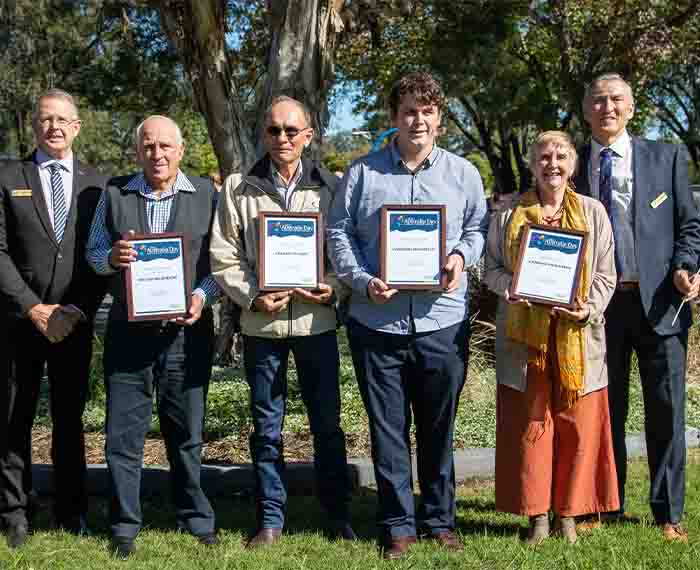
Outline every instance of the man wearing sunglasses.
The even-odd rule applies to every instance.
[[[348,506],[350,495],[344,434],[340,427],[339,356],[336,335],[336,283],[330,276],[314,290],[294,289],[261,293],[258,284],[258,216],[261,211],[286,212],[327,212],[337,178],[301,154],[313,139],[310,115],[304,104],[282,95],[274,99],[266,112],[263,139],[266,154],[237,186],[230,176],[225,182],[213,228],[210,248],[213,274],[224,292],[242,307],[241,319],[246,377],[251,389],[251,411],[254,427],[250,442],[256,478],[258,513],[257,527],[247,544],[248,549],[269,545],[279,540],[283,526],[286,497],[282,440],[282,430],[287,391],[287,365],[289,353],[294,355],[302,398],[307,409],[314,445],[317,493],[326,513],[326,532],[333,538],[354,539],[355,535],[349,523]]]

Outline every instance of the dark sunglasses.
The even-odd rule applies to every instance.
[[[273,137],[277,137],[284,132],[286,136],[289,140],[292,140],[302,132],[308,130],[308,128],[299,129],[294,127],[281,127],[273,125],[267,127],[266,130],[267,134]]]

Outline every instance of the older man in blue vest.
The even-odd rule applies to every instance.
[[[219,289],[209,272],[209,231],[214,212],[215,190],[208,180],[186,176],[179,168],[185,150],[181,132],[176,123],[165,116],[151,116],[138,126],[136,134],[137,155],[143,168],[142,172],[112,179],[98,204],[87,247],[87,259],[97,273],[111,276],[111,293],[114,298],[105,338],[104,365],[107,395],[106,456],[110,474],[112,496],[110,517],[112,536],[112,550],[117,557],[126,558],[134,551],[134,540],[142,524],[139,490],[144,440],[150,426],[154,394],[171,469],[172,487],[178,529],[191,533],[204,545],[217,544],[213,510],[200,485],[202,435],[206,393],[210,377],[213,346],[213,320],[210,306],[219,294]],[[189,315],[174,320],[129,322],[123,271],[137,258],[132,243],[122,237],[132,231],[141,234],[176,232],[183,234],[189,255],[192,294]]]

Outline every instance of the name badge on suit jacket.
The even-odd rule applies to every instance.
[[[655,209],[665,201],[668,199],[668,194],[665,192],[661,192],[650,204],[653,209]]]
[[[31,197],[32,195],[32,190],[28,188],[24,189],[20,188],[21,189],[15,189],[11,191],[11,196],[14,197]]]

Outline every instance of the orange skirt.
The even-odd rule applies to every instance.
[[[529,365],[527,373],[527,387],[524,393],[499,384],[497,395],[496,487],[496,508],[501,511],[532,516],[552,511],[562,516],[571,516],[619,510],[618,489],[610,426],[607,387],[581,397],[572,407],[566,407],[561,398],[555,358],[550,358],[545,371],[539,374]]]

